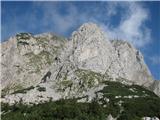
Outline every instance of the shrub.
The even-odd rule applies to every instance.
[[[21,93],[28,93],[26,92],[32,89],[34,89],[34,86],[30,86],[30,87],[24,89],[18,90],[12,93],[12,94]]]
[[[9,106],[11,107],[7,109],[12,111],[5,114],[2,114],[2,120],[83,120],[105,120],[104,118],[106,117],[104,113],[105,113],[103,107],[96,102],[88,103],[77,103],[75,99],[71,99],[67,100],[59,100],[59,101],[43,103],[38,105],[28,106],[21,104],[16,104],[12,106]]]
[[[46,88],[44,87],[38,87],[37,90],[41,92],[46,91]]]

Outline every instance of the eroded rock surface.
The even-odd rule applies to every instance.
[[[121,82],[125,84],[135,84],[142,85],[146,87],[150,86],[154,83],[152,76],[145,63],[142,54],[135,48],[130,44],[126,42],[122,41],[110,41],[107,36],[96,24],[92,23],[84,23],[78,30],[74,32],[69,40],[59,36],[49,33],[42,34],[38,35],[33,35],[28,33],[24,33],[18,34],[7,41],[1,44],[1,58],[2,74],[1,76],[2,92],[4,96],[3,101],[12,101],[10,102],[18,101],[22,99],[28,103],[37,101],[38,102],[42,101],[46,101],[50,99],[56,100],[62,98],[81,97],[85,95],[94,95],[88,92],[92,89],[94,89],[96,93],[97,88],[101,88],[102,82],[106,80],[117,81]],[[30,87],[30,86],[34,86],[34,89],[28,91],[24,94],[9,94],[19,90]],[[35,86],[42,86],[46,88],[46,90],[42,92],[37,90]],[[155,87],[153,91],[158,94],[159,88]],[[33,96],[34,96],[34,99],[27,99]]]
[[[1,64],[2,68],[1,73],[1,82],[3,91],[7,93],[13,92],[13,91],[34,85],[40,82],[44,75],[50,70],[50,66],[55,63],[55,59],[59,53],[63,48],[63,44],[67,41],[55,35],[51,34],[46,34],[38,35],[34,36],[28,33],[20,33],[22,34],[17,34],[16,36],[11,38],[7,41],[1,44]]]
[[[153,92],[159,96],[160,96],[160,80],[155,80],[151,86],[150,87],[150,88]]]

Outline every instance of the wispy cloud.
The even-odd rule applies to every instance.
[[[125,40],[130,42],[138,47],[142,47],[149,43],[151,39],[151,33],[150,29],[146,27],[145,22],[149,18],[149,14],[147,10],[143,6],[138,3],[132,2],[101,2],[101,4],[91,3],[85,3],[79,7],[78,8],[79,4],[74,4],[77,2],[33,2],[31,9],[27,14],[27,12],[22,15],[24,16],[16,16],[14,22],[11,21],[1,26],[5,29],[3,30],[2,28],[2,34],[4,33],[5,37],[8,33],[10,33],[28,30],[29,32],[36,31],[54,31],[60,34],[65,35],[70,34],[71,31],[75,29],[81,24],[85,22],[94,22],[100,25],[105,30],[108,35],[110,39],[117,39],[117,38]],[[38,17],[37,14],[40,10],[41,12],[41,17]],[[24,26],[24,23],[30,25]],[[113,25],[113,21],[116,21],[116,25],[115,22]]]
[[[149,14],[147,10],[141,5],[137,3],[133,2],[110,2],[103,8],[99,8],[101,7],[94,8],[94,13],[92,13],[93,11],[89,9],[88,9],[83,13],[79,12],[82,11],[76,7],[72,4],[69,4],[67,10],[66,8],[67,13],[66,15],[60,14],[57,8],[52,9],[54,8],[51,4],[50,6],[42,4],[41,6],[43,6],[45,12],[44,13],[44,19],[43,23],[47,23],[48,20],[50,19],[51,22],[54,23],[56,30],[63,34],[70,30],[69,29],[73,28],[79,23],[81,23],[91,21],[95,22],[101,25],[111,39],[115,39],[117,38],[125,40],[130,42],[136,46],[138,47],[142,47],[150,42],[151,38],[151,33],[150,29],[146,27],[144,23],[149,18]],[[117,26],[113,26],[111,20],[113,20],[120,10],[124,13],[121,13],[120,16],[119,23]],[[49,22],[48,22],[49,25],[51,23]],[[94,14],[96,15],[91,15]]]
[[[61,35],[68,36],[82,24],[86,22],[94,22],[101,26],[104,30],[110,39],[120,39],[128,41],[135,45],[138,49],[143,50],[145,49],[144,53],[146,54],[146,59],[148,64],[156,74],[159,69],[160,61],[159,52],[158,54],[159,49],[152,49],[153,47],[158,45],[158,41],[159,37],[155,39],[155,35],[152,35],[160,29],[156,29],[150,25],[153,31],[146,25],[147,21],[150,20],[150,13],[154,18],[148,23],[154,22],[155,20],[158,28],[157,20],[149,10],[153,10],[148,3],[144,2],[113,2],[109,1],[107,2],[103,1],[99,2],[88,2],[83,1],[79,2],[71,1],[66,2],[62,1],[58,2],[54,1],[42,2],[43,1],[25,2],[25,3],[21,1],[21,3],[15,1],[14,4],[7,4],[10,2],[2,2],[2,10],[1,12],[2,16],[1,33],[2,41],[14,35],[19,32],[30,32],[36,34],[46,32],[54,32]],[[148,56],[148,51],[151,51]],[[155,56],[151,55],[153,52]],[[153,33],[151,36],[151,31]],[[153,44],[148,44],[151,42]],[[150,47],[146,45],[151,45]],[[159,77],[159,72],[157,76]],[[154,68],[152,68],[153,64]]]
[[[115,13],[118,11],[118,7],[119,7],[125,10],[121,17],[121,20],[118,26],[112,27],[112,25],[105,26],[103,23],[104,28],[112,39],[122,39],[130,42],[136,46],[138,47],[142,47],[149,43],[151,39],[151,33],[150,29],[146,27],[145,23],[149,18],[149,14],[147,10],[139,4],[138,3],[128,2],[128,3],[121,5],[121,4],[114,6],[116,5],[113,5],[114,11],[113,13],[113,9],[111,9],[111,13],[117,14]]]

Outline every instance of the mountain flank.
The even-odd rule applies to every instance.
[[[93,23],[84,23],[78,30],[73,32],[71,38],[66,38],[50,33],[46,33],[37,35],[33,35],[30,33],[20,33],[1,44],[1,86],[2,92],[1,97],[3,112],[6,113],[1,115],[3,119],[10,120],[10,117],[14,112],[21,118],[25,117],[20,114],[23,107],[32,106],[28,108],[24,109],[23,113],[27,114],[33,119],[33,115],[26,112],[29,111],[36,111],[35,106],[38,110],[37,113],[41,114],[41,107],[43,108],[46,104],[51,106],[58,107],[55,111],[51,109],[52,113],[57,113],[51,117],[55,119],[61,120],[65,118],[68,120],[80,120],[83,115],[87,118],[83,119],[96,120],[103,120],[105,119],[110,120],[113,118],[119,120],[138,120],[147,117],[157,120],[160,118],[160,110],[159,112],[160,104],[160,82],[154,80],[147,66],[144,61],[143,56],[140,51],[128,42],[119,40],[109,40],[106,33],[97,25]],[[70,106],[74,105],[78,107],[75,111],[79,111],[81,115],[67,116],[67,112],[63,117],[58,115],[58,109],[65,109],[58,106],[67,103],[66,110]],[[88,106],[85,110],[90,112],[90,116],[85,116],[82,111],[83,105]],[[97,115],[93,115],[94,111],[89,111],[94,104]],[[18,109],[16,111],[12,110],[13,106]],[[132,105],[134,105],[138,108],[134,109]],[[74,111],[72,107],[69,111]],[[130,115],[132,110],[133,115]],[[155,109],[148,109],[151,107]],[[96,109],[100,110],[98,113]],[[147,113],[143,111],[146,109]],[[17,119],[16,117],[12,119]]]

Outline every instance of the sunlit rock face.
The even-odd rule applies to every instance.
[[[150,87],[150,88],[153,92],[159,96],[160,96],[160,80],[155,80],[151,86]]]
[[[122,77],[132,81],[132,82],[137,83],[140,85],[143,85],[148,87],[153,81],[152,75],[151,74],[148,68],[145,63],[142,55],[140,51],[139,51],[130,44],[129,43],[124,41],[114,40],[113,42],[112,40],[112,45],[113,45],[117,53],[118,57],[118,61],[121,67],[120,73],[123,74]]]
[[[151,86],[153,82],[153,78],[144,61],[141,53],[129,43],[122,41],[112,41],[108,39],[107,34],[103,32],[99,26],[93,23],[84,23],[78,30],[73,32],[72,36],[68,39],[49,33],[42,34],[38,35],[33,35],[28,33],[24,33],[18,34],[7,41],[1,44],[1,62],[2,70],[1,81],[3,94],[7,95],[5,100],[13,102],[21,99],[21,98],[28,102],[42,101],[38,96],[42,96],[42,100],[46,101],[51,98],[55,100],[66,97],[69,98],[82,96],[87,94],[93,88],[97,90],[102,87],[98,86],[105,80],[111,80],[129,84],[135,84],[142,85],[146,87]],[[24,94],[18,94],[10,95],[12,92],[26,88],[34,85],[34,89],[30,90]],[[36,86],[45,87],[47,91],[43,91],[43,94],[38,91]],[[159,88],[155,87],[154,91],[156,94]],[[31,96],[36,96],[32,100]]]
[[[122,41],[118,40],[110,41],[107,37],[105,33],[95,24],[91,23],[86,23],[81,26],[77,31],[73,32],[71,39],[72,40],[73,54],[73,58],[75,63],[79,68],[92,70],[93,71],[99,72],[103,74],[107,74],[113,78],[119,78],[119,77],[127,79],[135,83],[140,85],[149,86],[153,81],[151,74],[146,65],[144,62],[142,54],[135,48],[130,44],[127,42]]]
[[[2,87],[10,91],[7,92],[9,92],[36,84],[40,82],[44,74],[49,70],[50,66],[54,63],[54,59],[57,55],[59,52],[59,50],[63,48],[63,43],[64,45],[65,41],[50,33],[38,35],[34,36],[28,33],[21,33],[19,34],[18,34],[14,37],[12,37],[7,41],[1,44],[1,59],[2,73],[1,77]]]
[[[71,39],[73,43],[73,58],[74,60],[77,64],[79,68],[88,69],[98,72],[105,73],[107,68],[108,68],[112,61],[114,61],[116,57],[115,54],[114,48],[112,46],[110,42],[106,36],[102,31],[96,24],[90,23],[85,23],[87,24],[83,24],[78,30],[78,31],[73,32]]]

